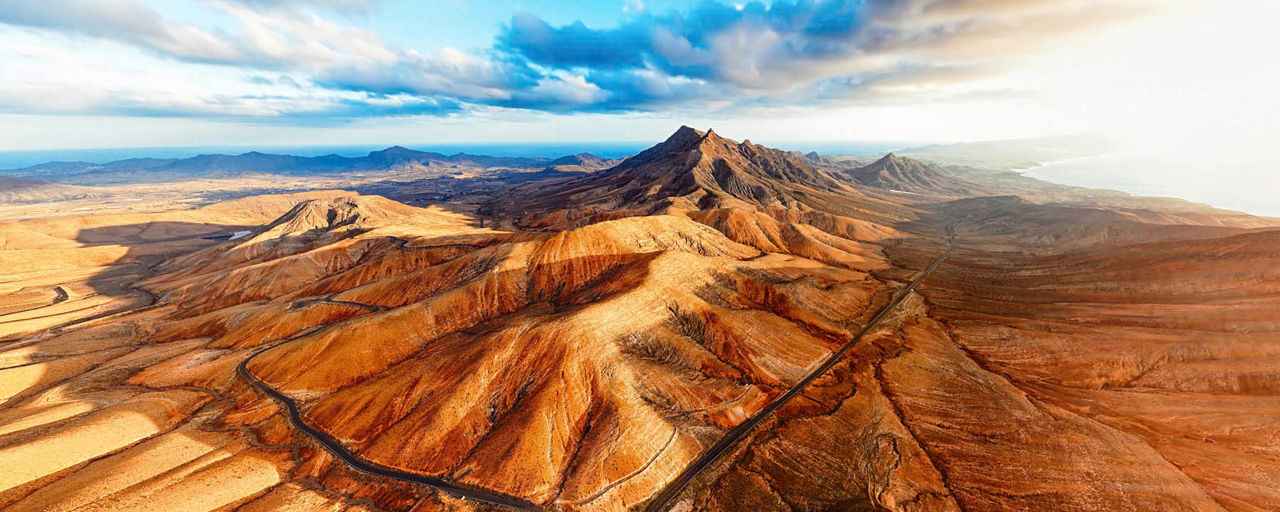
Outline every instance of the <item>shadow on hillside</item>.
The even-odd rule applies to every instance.
[[[167,259],[217,244],[230,238],[237,232],[254,230],[257,226],[177,222],[156,222],[141,224],[95,228],[82,230],[75,239],[88,247],[111,245],[127,247],[127,252],[116,261],[105,266],[104,270],[88,278],[87,285],[97,294],[112,297],[142,296],[149,303],[152,299],[149,293],[140,288],[135,287],[138,281],[148,276],[152,267]]]
[[[46,243],[47,238],[18,238],[4,251],[12,272],[4,280],[6,291],[0,294],[0,304],[20,302],[30,303],[0,315],[0,339],[12,340],[51,330],[59,330],[103,317],[146,306],[153,302],[150,294],[135,287],[138,281],[147,275],[151,267],[167,258],[187,253],[219,243],[210,237],[226,236],[253,228],[248,226],[183,222],[153,222],[151,223],[85,228],[65,238],[78,243],[80,247],[66,248],[64,242]],[[43,293],[47,298],[38,303],[31,303],[34,293]]]

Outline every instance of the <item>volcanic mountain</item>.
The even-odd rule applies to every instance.
[[[520,199],[521,206],[527,212],[561,211],[570,208],[633,212],[639,214],[678,210],[687,211],[742,207],[754,209],[768,208],[817,209],[832,213],[847,213],[857,211],[858,199],[868,200],[832,175],[782,151],[745,142],[740,143],[721,137],[711,130],[703,132],[684,126],[663,142],[648,149],[612,168]],[[883,205],[890,211],[894,205]]]
[[[893,194],[845,182],[786,153],[683,127],[667,140],[610,169],[572,179],[517,185],[495,201],[489,226],[444,204],[425,208],[342,191],[247,198],[189,210],[1,222],[0,344],[0,506],[6,510],[503,510],[514,506],[577,511],[895,510],[1267,510],[1279,508],[1280,328],[1275,312],[1280,280],[1275,221],[1251,218],[1262,229],[1214,225],[1206,218],[1028,203],[1014,198],[954,198]]]
[[[733,240],[764,251],[793,253],[837,265],[864,265],[875,251],[862,244],[896,236],[889,224],[909,218],[915,210],[904,202],[858,191],[829,174],[780,150],[719,137],[714,131],[701,132],[685,126],[664,141],[610,169],[554,185],[522,188],[494,202],[514,206],[518,226],[541,229],[562,229],[623,217],[660,214],[685,217],[713,227]]]
[[[945,174],[929,165],[914,159],[903,157],[891,153],[872,163],[846,172],[847,177],[862,186],[898,192],[906,192],[916,194],[950,196],[973,196],[991,194],[979,186]]]

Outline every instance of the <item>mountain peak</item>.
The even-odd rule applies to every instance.
[[[683,125],[665,140],[664,144],[681,146],[703,138],[705,134],[704,133],[686,125]]]
[[[582,152],[557,158],[547,163],[548,167],[563,166],[580,166],[601,168],[612,164],[614,160],[605,159],[588,152]]]
[[[368,156],[371,158],[383,158],[408,157],[418,155],[420,152],[398,145],[395,145],[382,150],[375,151],[371,151]]]
[[[758,207],[795,206],[804,203],[809,206],[841,203],[835,197],[851,192],[844,183],[783,151],[724,138],[710,129],[704,132],[683,125],[666,140],[624,161],[606,172],[568,184],[564,189],[528,202],[529,210],[548,209],[570,203],[584,205],[646,209],[676,208],[681,209],[712,209],[744,204]]]
[[[394,145],[385,149],[371,152],[371,154],[401,154],[413,151],[403,146],[398,145]]]

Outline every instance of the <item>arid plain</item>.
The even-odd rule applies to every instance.
[[[857,159],[790,153],[683,127],[661,143],[622,161],[580,155],[555,161],[433,160],[403,149],[378,155],[387,167],[278,180],[269,172],[138,183],[84,184],[18,183],[0,210],[0,358],[0,509],[16,511],[505,510],[1047,510],[1280,510],[1280,221],[1183,202],[1072,188],[897,156]]]

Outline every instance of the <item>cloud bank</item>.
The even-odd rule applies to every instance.
[[[556,25],[533,13],[517,12],[499,30],[490,47],[468,50],[403,48],[383,40],[379,34],[346,21],[348,17],[377,15],[374,0],[211,0],[205,4],[233,22],[226,26],[208,26],[164,14],[137,0],[0,0],[0,23],[11,29],[128,46],[154,57],[185,64],[235,69],[252,92],[239,92],[233,83],[219,91],[193,92],[116,89],[84,90],[85,98],[52,110],[33,98],[52,85],[30,77],[0,78],[0,109],[11,112],[109,113],[119,115],[279,118],[305,120],[390,116],[444,115],[476,108],[499,107],[551,112],[656,112],[688,107],[734,109],[788,105],[843,105],[869,101],[926,101],[949,95],[1010,94],[983,89],[982,79],[997,75],[1014,61],[1066,34],[1132,14],[1137,4],[1115,1],[1047,0],[804,0],[738,4],[706,0],[689,9],[654,13],[630,2],[620,23],[610,27],[591,27],[579,22]]]

